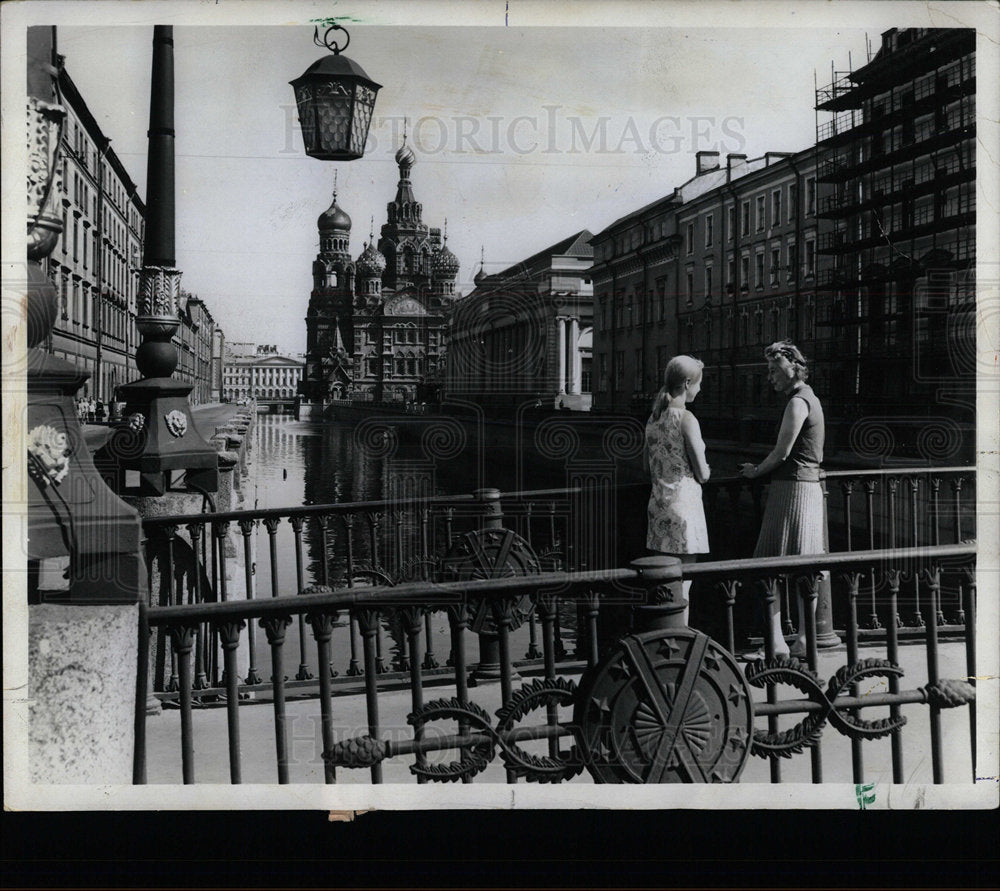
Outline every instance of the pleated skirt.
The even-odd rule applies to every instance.
[[[788,480],[773,480],[768,486],[766,503],[760,532],[753,556],[760,557],[826,553],[828,549],[823,495],[820,483]]]

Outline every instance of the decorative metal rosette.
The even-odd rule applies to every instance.
[[[187,416],[181,410],[172,410],[163,417],[168,431],[171,435],[178,438],[184,436],[187,430],[188,424]]]
[[[576,700],[574,719],[583,762],[597,782],[661,783],[668,782],[732,782],[738,779],[750,754],[753,708],[750,690],[737,663],[724,648],[701,633],[686,627],[628,636],[596,666],[584,673]]]
[[[146,420],[145,415],[140,412],[134,412],[128,416],[127,421],[128,427],[133,431],[137,433],[141,432],[145,428]]]
[[[46,424],[41,424],[29,431],[27,438],[28,464],[29,475],[44,488],[50,484],[58,485],[69,474],[69,458],[71,454],[66,433]]]
[[[456,540],[444,558],[442,566],[444,581],[508,578],[540,573],[540,565],[537,557],[528,542],[518,534],[509,529],[486,529],[467,533]],[[476,633],[497,634],[497,622],[494,614],[498,609],[503,613],[510,629],[515,629],[528,619],[533,608],[530,595],[516,596],[500,600],[485,598],[470,598],[470,629]]]

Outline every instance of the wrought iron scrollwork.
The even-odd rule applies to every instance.
[[[746,678],[751,685],[760,688],[770,683],[788,684],[825,709],[809,714],[795,726],[785,731],[771,733],[756,731],[753,738],[752,753],[761,757],[777,756],[788,758],[817,743],[827,721],[842,734],[858,740],[875,740],[885,737],[905,725],[907,719],[901,716],[868,721],[841,712],[835,704],[836,698],[850,689],[851,685],[865,678],[878,677],[903,677],[903,670],[887,660],[874,658],[862,660],[852,665],[845,665],[834,674],[824,691],[819,677],[797,658],[778,656],[768,661],[749,666],[746,671]]]
[[[582,772],[584,767],[583,760],[577,747],[573,746],[565,758],[560,757],[533,755],[514,743],[505,742],[500,735],[501,757],[506,767],[521,778],[540,783],[556,783],[568,780]],[[498,734],[503,734],[532,711],[552,705],[570,706],[574,704],[577,687],[575,683],[562,677],[551,680],[537,679],[521,687],[497,713],[499,721],[497,728]]]
[[[440,782],[455,782],[466,778],[470,779],[485,770],[495,756],[496,734],[492,726],[489,714],[480,706],[473,702],[462,703],[458,698],[432,700],[408,716],[407,720],[415,729],[425,727],[428,721],[450,719],[464,721],[470,730],[479,730],[489,736],[488,740],[463,749],[464,758],[460,761],[453,761],[446,764],[415,763],[409,766],[412,773],[428,780]]]

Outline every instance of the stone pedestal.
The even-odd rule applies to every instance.
[[[132,780],[136,670],[138,634],[138,604],[94,606],[66,605],[33,605],[29,611],[29,695],[30,705],[29,760],[32,783],[130,784]]]

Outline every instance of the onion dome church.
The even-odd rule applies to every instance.
[[[447,246],[447,231],[429,227],[422,219],[422,204],[415,199],[410,177],[416,158],[405,137],[395,156],[399,177],[395,199],[387,205],[387,222],[381,226],[376,247],[373,228],[356,262],[350,258],[351,219],[338,205],[335,190],[332,204],[317,220],[320,250],[313,264],[313,285],[307,317],[307,363],[300,394],[316,406],[340,399],[382,403],[434,402],[443,380],[446,322],[450,306],[457,296],[455,286],[460,263]]]

